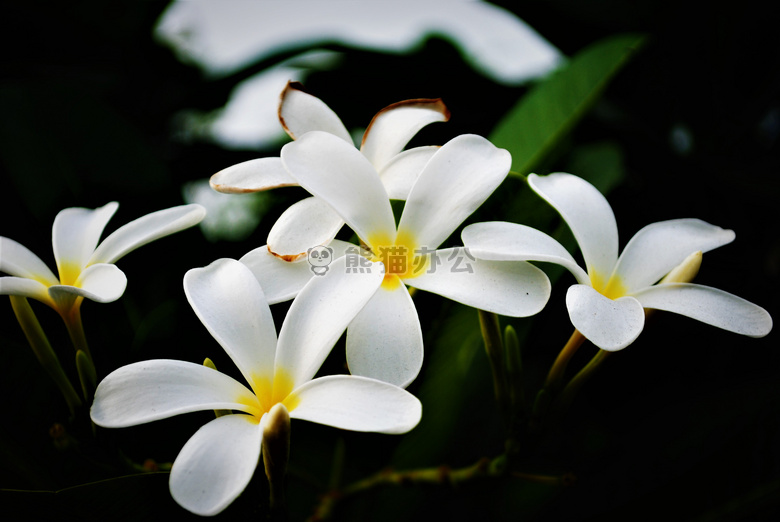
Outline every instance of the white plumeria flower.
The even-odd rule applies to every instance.
[[[196,314],[237,366],[250,388],[222,373],[200,364],[171,360],[154,360],[130,364],[109,374],[98,386],[91,412],[92,421],[101,426],[114,428],[132,426],[193,411],[208,410],[234,410],[209,422],[193,435],[176,458],[169,477],[172,497],[187,510],[204,516],[219,513],[243,491],[257,468],[267,413],[282,404],[291,417],[354,431],[404,433],[413,428],[421,418],[421,402],[405,390],[377,380],[347,375],[334,375],[312,379],[343,330],[383,280],[380,273],[345,274],[343,257],[341,269],[310,281],[291,306],[277,338],[272,315],[259,283],[246,267],[235,260],[221,259],[204,268],[190,270],[184,277],[185,294]]]
[[[363,135],[360,150],[379,173],[389,198],[404,200],[419,173],[439,147],[425,146],[403,150],[408,141],[421,129],[430,123],[449,120],[449,111],[440,99],[412,99],[392,104],[375,115]],[[281,215],[269,233],[267,247],[270,252],[287,261],[301,260],[311,246],[328,245],[345,223],[323,200],[310,197],[293,204]],[[279,116],[281,125],[294,141],[310,131],[326,131],[354,147],[352,137],[337,115],[321,100],[303,91],[301,85],[290,81],[280,96]],[[213,189],[226,193],[244,193],[298,185],[298,181],[289,174],[278,157],[251,160],[234,165],[213,175],[210,180]]]
[[[442,146],[429,160],[411,189],[397,228],[386,189],[372,163],[351,145],[328,133],[313,130],[297,140],[284,146],[280,155],[285,167],[306,190],[332,207],[357,235],[375,260],[382,260],[386,272],[383,283],[366,306],[350,324],[347,334],[347,362],[352,373],[376,378],[405,387],[415,378],[422,366],[423,352],[422,332],[415,306],[405,285],[433,292],[470,306],[508,316],[529,316],[541,310],[550,296],[550,282],[542,271],[528,263],[481,261],[475,262],[463,248],[436,249],[470,215],[478,208],[507,176],[511,162],[510,154],[477,135],[461,135]]]
[[[618,231],[613,211],[604,196],[588,182],[571,174],[557,173],[545,176],[528,175],[529,186],[558,211],[571,229],[580,247],[586,266],[583,270],[561,244],[546,234],[527,226],[504,222],[478,223],[464,228],[462,235],[463,242],[478,259],[540,261],[559,264],[571,272],[578,282],[567,290],[566,303],[571,321],[577,330],[602,350],[615,351],[630,345],[640,334],[644,326],[645,308],[659,309],[681,314],[736,333],[756,337],[767,335],[772,327],[772,319],[764,309],[740,298],[715,288],[689,283],[665,283],[659,280],[695,253],[708,251],[731,242],[735,237],[735,233],[696,219],[676,219],[654,223],[643,228],[631,239],[618,258]]]
[[[289,262],[281,259],[270,252],[267,245],[259,247],[242,256],[239,260],[251,270],[262,287],[268,304],[275,304],[293,299],[312,277],[327,274],[331,269],[331,263],[335,260],[344,256],[356,246],[351,243],[334,239],[326,244],[308,248],[311,250],[326,250],[330,259],[320,259],[318,263],[308,254],[296,260]]]
[[[203,219],[206,211],[199,205],[185,205],[154,212],[122,226],[98,244],[105,226],[118,208],[118,203],[112,202],[98,209],[70,208],[60,211],[54,221],[52,233],[53,250],[59,277],[55,275],[40,258],[18,242],[5,237],[0,237],[0,271],[11,275],[0,279],[0,294],[21,296],[36,299],[54,308],[69,322],[70,314],[77,313],[83,298],[103,303],[115,301],[123,294],[126,286],[126,275],[113,264],[120,258],[144,244],[195,225]]]

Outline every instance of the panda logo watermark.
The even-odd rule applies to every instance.
[[[333,258],[333,249],[329,247],[320,245],[308,249],[308,261],[311,266],[310,269],[316,275],[321,276],[326,274],[329,269],[329,266]]]

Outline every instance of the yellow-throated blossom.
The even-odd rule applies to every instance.
[[[772,319],[764,309],[736,296],[714,288],[685,282],[667,283],[660,280],[696,252],[705,252],[731,242],[735,236],[734,232],[694,219],[676,219],[654,223],[643,228],[628,243],[618,257],[618,231],[613,211],[604,196],[588,182],[572,174],[557,173],[545,176],[529,175],[528,182],[531,188],[559,212],[573,233],[582,253],[586,268],[582,269],[562,245],[548,235],[524,225],[502,222],[479,223],[466,227],[462,234],[462,241],[478,259],[540,261],[559,264],[571,272],[578,282],[567,290],[566,303],[571,321],[577,330],[602,350],[614,351],[625,348],[638,337],[644,326],[646,308],[675,312],[736,333],[757,337],[765,336],[772,329]]]
[[[68,320],[69,313],[77,312],[83,298],[104,303],[115,301],[124,293],[127,277],[113,263],[134,249],[157,239],[195,225],[203,219],[205,211],[200,205],[185,205],[154,212],[122,226],[99,243],[100,237],[106,225],[118,208],[118,203],[112,202],[98,209],[74,208],[63,209],[55,218],[52,231],[53,250],[59,276],[55,275],[41,259],[21,244],[7,237],[0,237],[0,271],[11,275],[0,279],[0,294],[34,298],[52,307]]]
[[[100,426],[114,428],[131,426],[198,410],[232,410],[231,414],[221,415],[200,428],[183,447],[172,467],[169,481],[171,494],[179,504],[198,515],[218,514],[244,490],[257,468],[268,413],[283,406],[291,417],[355,431],[403,433],[413,428],[421,418],[421,403],[404,389],[376,380],[344,374],[313,378],[337,339],[382,281],[380,270],[362,274],[345,274],[343,257],[340,270],[334,270],[325,277],[312,278],[293,302],[277,337],[271,312],[259,283],[247,267],[235,260],[221,259],[204,268],[190,270],[183,279],[186,296],[198,317],[235,363],[249,386],[202,364],[171,360],[156,360],[134,363],[112,372],[99,384],[91,411],[92,420]]]
[[[363,310],[351,322],[347,332],[347,362],[352,373],[376,378],[402,386],[408,385],[417,375],[422,365],[423,351],[422,333],[415,306],[405,285],[433,292],[473,307],[509,316],[529,316],[541,310],[549,297],[550,284],[545,274],[531,264],[474,260],[464,248],[437,249],[471,213],[478,208],[507,176],[511,162],[510,154],[477,135],[464,135],[454,138],[436,151],[419,174],[409,193],[397,228],[386,188],[373,164],[351,145],[331,134],[319,131],[311,131],[281,149],[281,157],[287,171],[310,193],[332,207],[358,236],[369,258],[383,261],[384,281]],[[355,265],[363,258],[356,254],[346,257]],[[353,271],[363,270],[360,266],[350,266]]]
[[[411,99],[390,105],[376,114],[363,135],[360,150],[378,172],[388,194],[393,199],[405,200],[419,172],[439,147],[424,146],[403,150],[410,139],[421,129],[431,123],[449,120],[449,111],[440,99]],[[256,251],[252,256],[262,256],[265,250],[287,261],[303,260],[310,247],[328,244],[345,223],[324,201],[310,197],[293,204],[281,215],[269,233],[267,245]],[[326,131],[353,146],[352,137],[337,115],[321,100],[303,91],[301,85],[290,81],[281,94],[279,109],[280,123],[291,138],[296,140],[309,131]],[[298,185],[298,181],[287,172],[278,156],[252,160],[229,167],[212,176],[209,182],[216,191],[228,193],[244,193]]]

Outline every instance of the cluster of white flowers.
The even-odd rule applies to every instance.
[[[439,248],[506,178],[512,161],[508,152],[475,135],[460,135],[443,145],[404,149],[411,138],[426,125],[447,120],[450,115],[441,100],[409,100],[389,106],[373,117],[357,149],[344,125],[328,106],[293,82],[281,93],[280,122],[293,140],[282,148],[280,157],[256,159],[227,168],[210,178],[213,189],[227,193],[247,193],[285,186],[301,186],[312,195],[285,210],[272,229],[266,244],[237,260],[221,259],[204,268],[191,269],[184,277],[184,293],[197,316],[238,367],[248,386],[202,364],[169,360],[142,361],[113,371],[96,388],[91,419],[102,427],[126,427],[198,410],[229,411],[205,425],[187,442],[171,468],[170,491],[178,503],[195,514],[218,514],[242,492],[254,474],[274,412],[343,429],[403,434],[419,423],[423,406],[405,389],[417,376],[423,364],[423,334],[409,287],[432,292],[478,309],[516,318],[539,313],[552,292],[548,277],[529,261],[560,263],[578,282],[568,289],[566,303],[573,326],[601,349],[612,351],[628,347],[642,332],[646,308],[673,311],[742,335],[763,336],[771,331],[772,319],[764,309],[723,291],[689,283],[702,253],[732,241],[735,233],[691,218],[654,223],[639,231],[618,257],[617,225],[607,200],[587,181],[566,173],[527,177],[530,187],[558,211],[574,233],[587,268],[582,269],[564,247],[544,233],[520,224],[500,222],[470,224],[462,232],[463,246]],[[16,277],[0,277],[0,293],[37,298],[66,316],[84,297],[106,303],[122,296],[127,279],[112,263],[137,246],[199,222],[204,209],[194,204],[154,213],[121,228],[97,246],[102,229],[118,206],[113,203],[96,210],[66,209],[55,219],[53,239],[59,279],[33,254],[11,239],[1,238],[0,270]],[[346,358],[351,375],[313,376],[346,329]],[[269,305],[294,298],[278,336]],[[334,239],[345,223],[358,236],[359,246]],[[406,200],[397,224],[389,200]]]

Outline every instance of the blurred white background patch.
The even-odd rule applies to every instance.
[[[186,203],[197,203],[206,208],[207,212],[206,216],[199,225],[205,237],[210,241],[226,240],[231,241],[240,241],[247,238],[259,224],[268,207],[269,194],[265,192],[242,194],[225,194],[214,191],[210,186],[208,178],[187,183],[182,187],[183,198]]]
[[[246,80],[237,86],[225,108],[215,113],[186,115],[188,127],[196,130],[184,138],[207,138],[229,148],[257,148],[284,138],[277,117],[278,96],[288,79],[303,81],[308,70],[329,68],[338,57],[335,52],[303,53],[327,42],[385,52],[399,53],[410,52],[432,34],[448,38],[475,70],[501,84],[516,85],[545,76],[561,64],[564,59],[560,52],[514,14],[485,2],[457,0],[405,0],[390,2],[327,0],[250,1],[246,0],[180,0],[171,4],[161,17],[156,28],[156,38],[174,49],[181,60],[199,67],[208,76],[216,78],[226,76],[279,52],[299,50],[304,54],[286,61]]]

